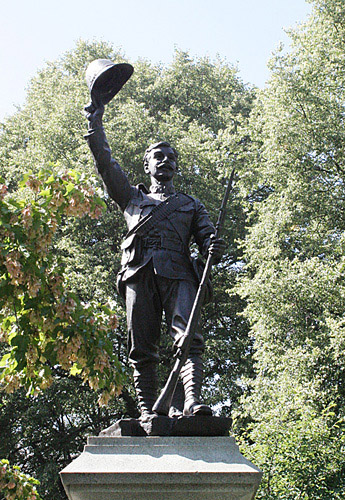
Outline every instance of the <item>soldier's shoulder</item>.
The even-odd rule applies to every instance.
[[[190,200],[190,202],[194,203],[195,207],[204,206],[200,200],[199,199],[192,196],[186,193],[180,191],[179,194],[186,198]],[[186,201],[188,201],[187,199]]]
[[[133,184],[130,189],[130,194],[128,203],[124,210],[128,212],[129,208],[130,207],[134,205],[139,205],[142,201],[143,199],[147,198],[147,195],[148,191],[145,185],[143,184],[139,184],[135,186]]]
[[[145,185],[141,183],[135,186],[131,186],[131,196],[132,200],[134,198],[142,199],[148,195],[149,191]]]
[[[189,201],[193,202],[198,201],[194,197],[184,192],[180,191],[178,193],[180,197],[181,197],[187,201]]]

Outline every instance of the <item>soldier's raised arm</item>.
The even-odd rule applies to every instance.
[[[84,136],[87,141],[92,153],[94,159],[96,170],[101,177],[108,193],[111,198],[118,204],[122,211],[125,209],[131,197],[131,186],[125,173],[120,166],[112,156],[111,151],[104,130],[102,120],[105,105],[101,104],[86,106],[85,111],[86,117],[89,123],[88,133]]]

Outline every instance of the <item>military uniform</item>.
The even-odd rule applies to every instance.
[[[162,315],[164,310],[170,336],[173,336],[175,348],[185,330],[197,290],[198,284],[189,253],[189,243],[193,236],[202,254],[206,254],[211,236],[215,231],[204,206],[197,200],[188,195],[182,194],[183,204],[158,223],[137,243],[135,234],[124,241],[122,263],[119,279],[120,289],[126,301],[130,361],[134,368],[134,377],[142,413],[150,412],[156,397],[156,366],[158,362],[158,349]],[[143,185],[131,186],[126,175],[112,156],[102,126],[88,131],[86,138],[94,157],[96,167],[110,196],[119,206],[123,212],[129,231],[158,204],[174,193],[173,187],[167,192],[154,186],[148,191]],[[202,370],[201,355],[204,349],[203,337],[197,333],[193,340],[189,359],[181,374],[184,384],[186,397],[193,380],[200,379],[201,386]],[[200,394],[200,386],[196,391]]]

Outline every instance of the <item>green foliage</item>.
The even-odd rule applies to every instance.
[[[4,355],[0,363],[0,375],[5,391],[10,392],[23,385],[31,395],[52,384],[52,367],[57,364],[74,374],[78,374],[95,389],[104,388],[100,401],[105,402],[118,391],[121,384],[121,372],[119,363],[114,354],[108,330],[116,327],[117,321],[113,311],[107,305],[99,305],[94,301],[85,305],[76,294],[66,290],[66,278],[61,260],[55,255],[53,241],[58,226],[68,225],[70,216],[88,216],[96,218],[101,214],[104,203],[96,194],[92,186],[87,184],[81,175],[74,171],[56,175],[51,168],[39,172],[37,178],[30,174],[25,175],[16,197],[6,196],[6,186],[2,185],[2,195],[0,201],[0,232],[1,236],[0,253],[0,306],[1,340],[10,346],[9,352]],[[29,187],[33,195],[25,197],[24,187]]]
[[[247,303],[244,315],[251,322],[255,351],[255,376],[246,380],[247,392],[237,413],[236,427],[243,440],[243,449],[266,474],[258,498],[273,499],[339,499],[344,497],[344,429],[345,376],[344,367],[344,245],[345,225],[343,205],[345,196],[344,185],[345,142],[344,129],[344,95],[345,30],[343,1],[316,1],[313,14],[305,25],[290,33],[293,44],[290,54],[279,49],[271,62],[272,75],[268,87],[260,95],[252,114],[249,132],[252,141],[248,153],[251,167],[241,186],[248,200],[248,212],[251,223],[244,246],[246,265],[238,290]]]
[[[338,421],[332,408],[327,408],[321,413],[311,407],[309,399],[316,395],[311,384],[293,383],[292,375],[284,374],[267,390],[260,382],[257,387],[263,395],[255,400],[255,406],[248,407],[251,416],[255,415],[255,422],[247,426],[246,432],[241,437],[243,453],[263,470],[264,474],[260,490],[257,497],[267,500],[280,499],[289,500],[300,499],[342,499],[345,487],[343,473],[345,464],[343,456],[344,444],[344,420]],[[306,387],[311,390],[309,398],[305,396]]]
[[[0,462],[0,477],[1,497],[5,500],[41,500],[41,498],[37,492],[35,487],[40,483],[36,480],[21,472],[19,466],[10,467],[8,460],[2,459]]]

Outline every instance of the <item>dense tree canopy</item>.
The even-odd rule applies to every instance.
[[[245,242],[246,271],[240,287],[248,303],[245,313],[252,325],[252,334],[255,339],[255,374],[240,412],[254,422],[246,429],[247,449],[266,473],[260,497],[267,499],[342,499],[345,487],[344,434],[345,426],[344,415],[345,378],[344,363],[344,315],[345,299],[344,276],[344,210],[345,150],[344,119],[345,7],[342,1],[316,1],[313,14],[305,25],[290,33],[293,43],[291,52],[278,51],[271,62],[272,75],[267,88],[261,93],[251,116],[250,133],[252,139],[251,170],[247,185],[252,200],[251,215],[253,222]]]

